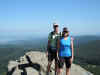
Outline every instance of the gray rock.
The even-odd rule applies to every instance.
[[[47,58],[45,54],[46,53],[34,51],[30,51],[32,52],[27,52],[22,58],[21,56],[19,61],[21,62],[14,61],[10,61],[8,64],[8,75],[46,75],[46,73],[47,69],[46,71],[48,60],[47,62]],[[87,71],[78,65],[74,64],[72,64],[71,69],[71,75],[93,75],[93,74]],[[51,73],[50,75],[54,75],[54,68],[55,70],[54,65],[54,60],[53,63],[51,67],[52,72]],[[63,74],[61,75],[65,75],[65,69],[66,69],[64,65],[63,72],[62,71]]]

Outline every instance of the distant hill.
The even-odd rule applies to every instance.
[[[91,41],[98,40],[100,40],[100,36],[90,35],[86,35],[84,36],[74,36],[74,41],[75,45],[83,44],[87,43]]]
[[[24,55],[24,48],[14,47],[16,46],[10,45],[8,46],[7,46],[0,48],[0,75],[7,75],[5,73],[7,70],[7,66],[8,62],[10,59],[15,60],[19,58],[20,56]]]
[[[75,51],[76,57],[82,59],[80,60],[84,60],[88,63],[90,64],[94,64],[98,65],[96,64],[100,65],[100,40],[92,40],[94,41],[90,41],[86,43],[82,44],[80,44],[77,48],[76,46]]]
[[[36,48],[34,49],[41,48],[39,49],[46,47],[47,42],[47,38],[46,37],[44,38],[33,38],[25,40],[18,40],[10,41],[6,44],[14,45],[26,48],[27,49],[32,48]]]
[[[47,46],[47,42],[48,38],[47,37],[41,38],[37,37],[39,38],[29,38],[28,40],[28,37],[25,41],[25,39],[21,40],[16,40],[10,41],[5,44],[2,45],[1,43],[0,46],[10,45],[8,44],[13,45],[14,45],[26,48],[43,48]],[[84,44],[91,41],[96,40],[100,40],[100,36],[94,36],[90,35],[92,36],[86,35],[84,36],[73,36],[74,38],[74,42],[75,46],[78,46],[80,44]]]

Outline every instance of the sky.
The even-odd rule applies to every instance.
[[[100,0],[0,0],[0,38],[6,38],[6,41],[10,36],[10,39],[21,38],[25,38],[29,36],[30,37],[34,37],[36,36],[43,37],[47,36],[50,31],[52,31],[52,23],[55,22],[58,24],[59,24],[59,29],[61,32],[63,27],[68,27],[69,30],[71,35],[100,35]]]

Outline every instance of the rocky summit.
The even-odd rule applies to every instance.
[[[9,61],[8,66],[8,70],[7,75],[46,75],[47,69],[47,62],[48,64],[47,58],[44,52],[34,51],[29,51],[31,52],[27,52],[24,56],[20,57],[20,59],[15,61]],[[93,75],[93,74],[87,71],[78,65],[74,64],[72,64],[71,69],[71,75]],[[51,67],[51,70],[50,75],[55,75],[54,69],[55,71],[54,65],[54,61]],[[65,72],[65,65],[63,69],[62,75],[63,75],[67,74]]]

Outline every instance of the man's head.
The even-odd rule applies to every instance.
[[[54,31],[58,33],[58,26],[59,28],[58,24],[54,23],[53,26]]]

